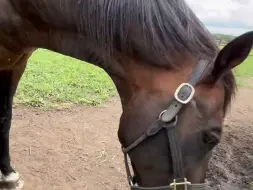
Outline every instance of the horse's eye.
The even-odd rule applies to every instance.
[[[203,135],[203,142],[206,143],[204,144],[215,145],[219,143],[219,138],[215,135],[209,132],[204,132]]]

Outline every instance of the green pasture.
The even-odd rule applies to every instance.
[[[24,74],[21,80],[14,99],[15,104],[27,105],[35,107],[48,107],[63,106],[67,107],[74,104],[97,105],[111,97],[116,95],[116,90],[112,81],[106,73],[101,69],[97,67],[69,57],[43,49],[38,49],[31,57]],[[253,52],[234,72],[239,86],[249,87],[253,76]]]
[[[251,51],[250,55],[239,67],[235,69],[235,75],[238,77],[253,77],[253,51]]]
[[[251,52],[247,59],[240,65],[234,69],[234,73],[236,77],[237,83],[239,87],[245,87],[252,88],[253,86],[253,51],[251,51]]]
[[[106,73],[101,69],[90,64],[86,64],[83,62],[73,58],[69,57],[47,50],[39,49],[29,59],[27,67],[21,80],[14,99],[14,103],[17,104],[27,105],[35,107],[48,107],[63,106],[67,107],[73,104],[98,105],[103,101],[116,94],[115,87],[112,81]]]

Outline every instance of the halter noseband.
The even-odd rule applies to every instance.
[[[182,83],[176,90],[174,94],[174,98],[169,106],[166,110],[162,111],[157,120],[152,124],[148,128],[144,134],[139,137],[139,138],[126,148],[122,147],[122,149],[124,156],[124,160],[129,184],[132,190],[177,190],[178,187],[182,188],[183,185],[184,190],[206,190],[208,186],[207,183],[193,184],[187,181],[185,177],[183,164],[182,157],[181,148],[177,140],[176,131],[177,119],[177,115],[183,106],[191,101],[194,95],[195,91],[194,87],[198,83],[209,64],[207,60],[200,60],[197,65],[194,69],[189,79],[188,83]],[[152,187],[141,187],[134,184],[133,178],[131,175],[130,169],[127,158],[127,153],[138,145],[147,138],[156,134],[162,130],[162,129],[166,129],[167,135],[169,141],[170,151],[172,159],[174,180],[168,186]]]

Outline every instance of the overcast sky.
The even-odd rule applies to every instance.
[[[253,30],[253,0],[185,0],[190,6],[199,18],[206,26],[212,33],[222,33],[235,35],[239,35],[243,33],[248,31]]]

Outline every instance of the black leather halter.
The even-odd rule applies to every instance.
[[[176,134],[177,116],[178,113],[184,105],[190,102],[194,96],[195,90],[194,86],[200,81],[209,64],[207,60],[200,60],[197,65],[194,69],[189,79],[188,83],[183,83],[175,90],[174,98],[168,108],[161,113],[158,118],[154,123],[150,125],[144,134],[139,137],[139,138],[126,148],[123,147],[122,150],[124,154],[124,160],[129,184],[132,190],[176,190],[179,186],[181,190],[184,186],[184,190],[207,190],[207,183],[195,184],[190,184],[185,177],[183,164],[182,159],[181,148],[178,142]],[[130,170],[127,158],[127,153],[137,146],[143,141],[147,138],[156,134],[162,130],[162,129],[166,129],[167,135],[169,142],[171,157],[172,157],[173,169],[174,181],[167,186],[153,187],[142,187],[135,185]]]

